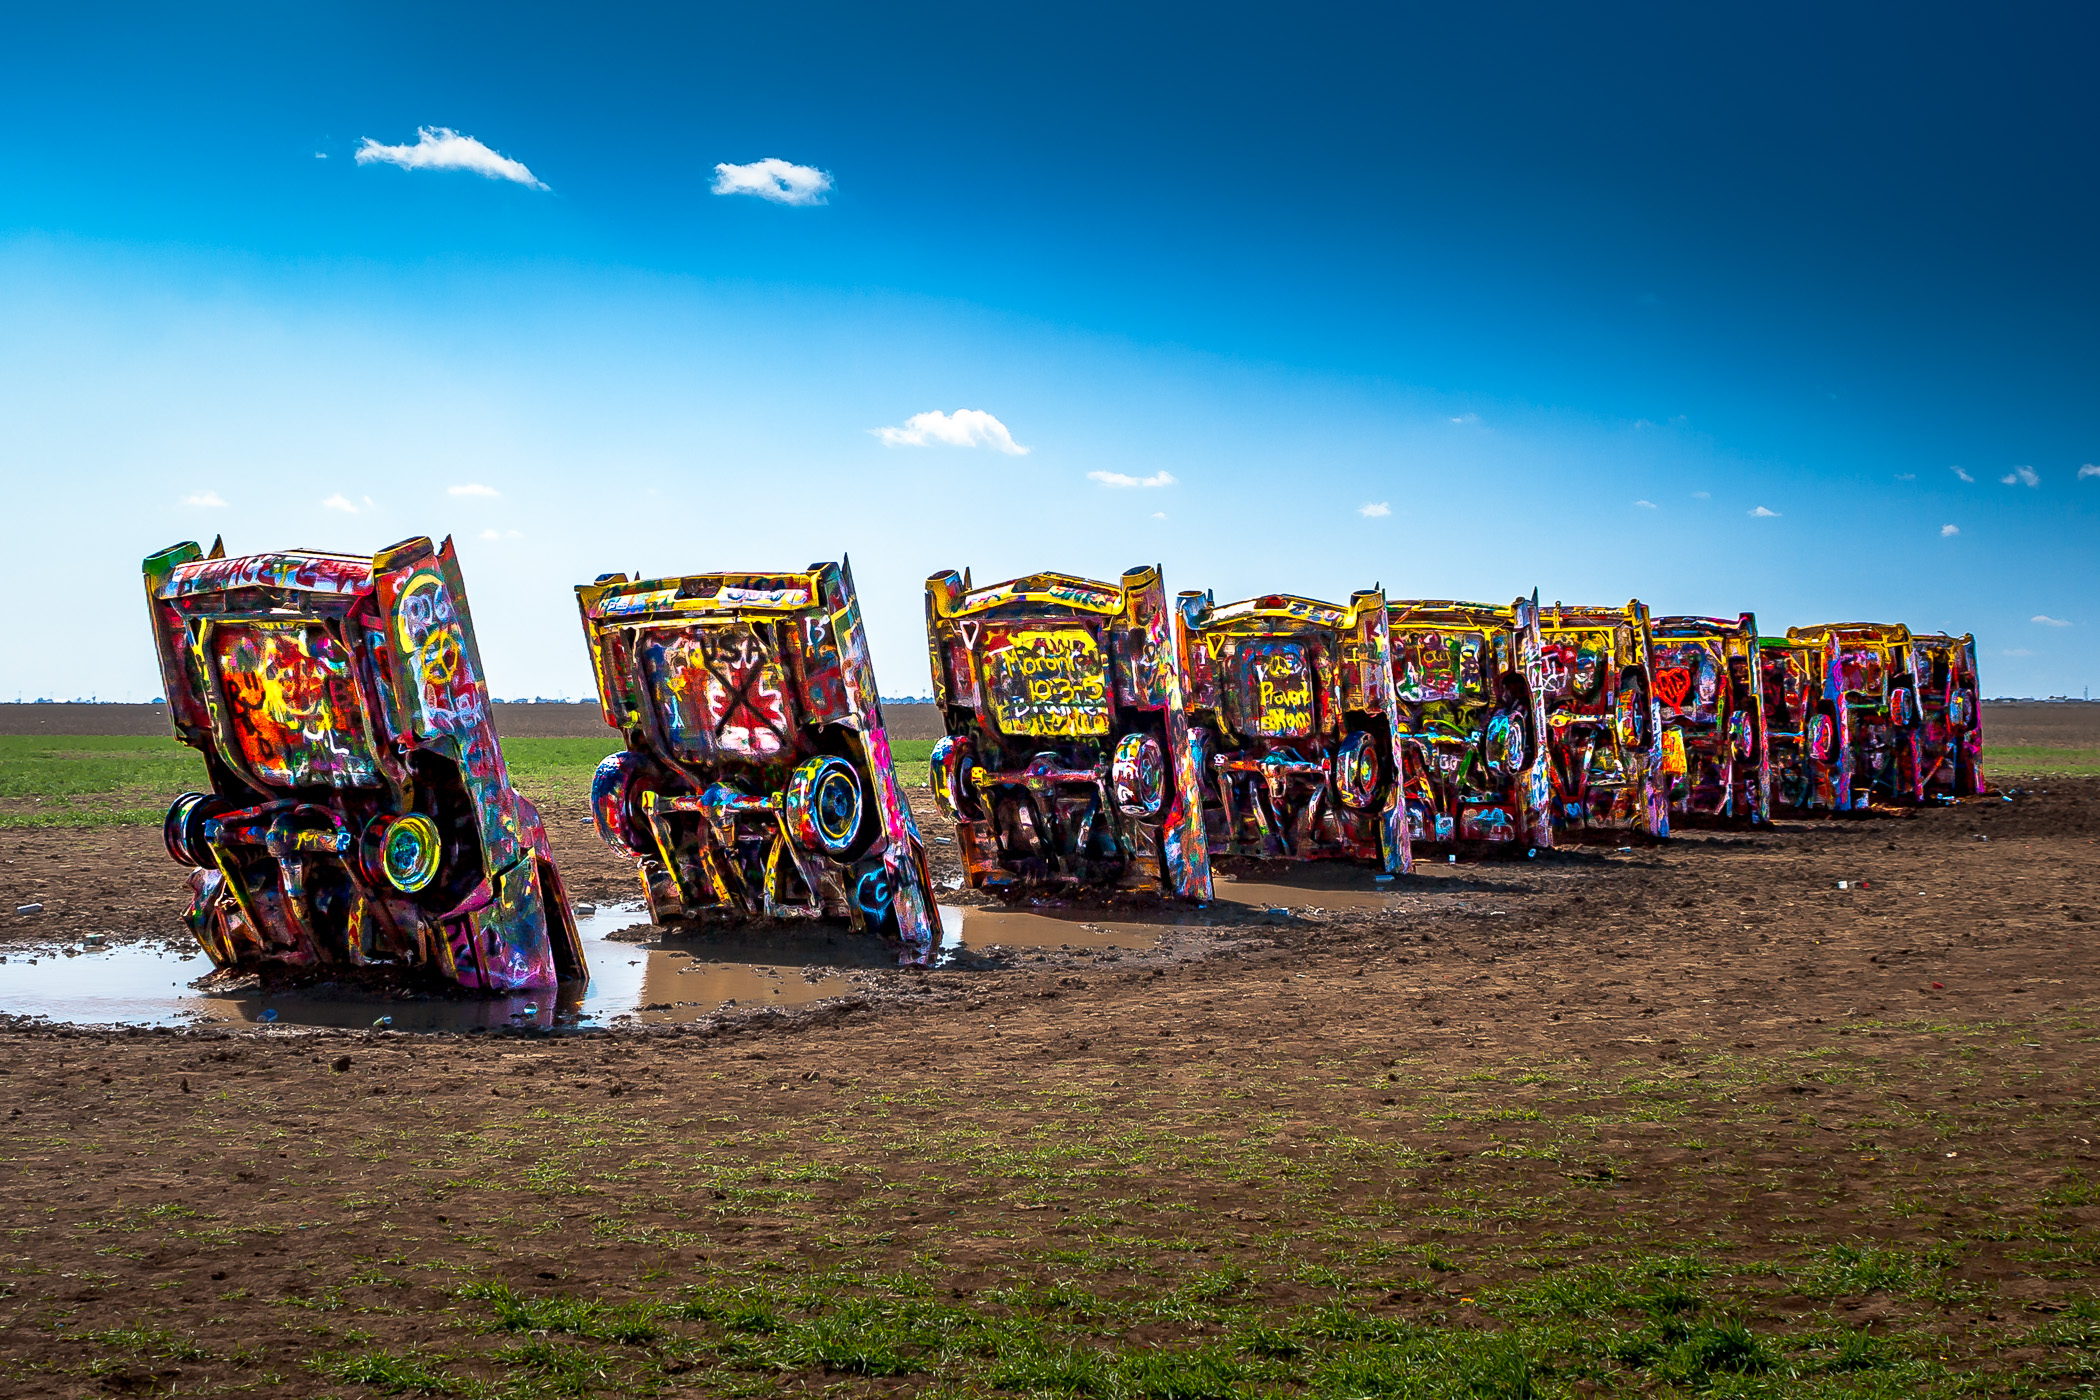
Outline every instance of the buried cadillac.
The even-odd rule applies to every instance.
[[[537,811],[511,785],[491,719],[476,639],[452,545],[417,537],[369,556],[293,551],[232,557],[185,542],[145,560],[144,580],[171,721],[179,738],[202,754],[213,790],[179,797],[164,821],[168,854],[193,869],[188,924],[215,966],[295,981],[332,977],[411,979],[498,994],[586,979],[585,957]]]
[[[1757,626],[1754,614],[1744,613],[1733,619],[1673,615],[1653,620],[1655,693],[1663,726],[1665,779],[1670,782],[1672,818],[1679,821],[1758,824],[1769,821],[1770,764]]]
[[[1770,760],[1770,800],[1774,809],[1795,814],[1842,811],[1849,809],[1852,755],[1836,636],[1826,634],[1814,639],[1760,638],[1759,661]]]
[[[612,573],[576,590],[605,718],[625,737],[625,748],[600,763],[591,799],[599,832],[609,847],[635,861],[652,917],[667,926],[750,921],[830,918],[897,941],[901,963],[924,965],[939,949],[940,924],[921,838],[896,779],[850,566],[821,562],[794,574],[710,573],[637,581]]]
[[[1662,770],[1662,746],[1658,709],[1653,696],[1652,645],[1647,607],[1635,599],[1622,608],[1553,605],[1541,610],[1547,716],[1556,830],[1565,837],[1610,837],[1627,832],[1659,839],[1669,835],[1668,786]]]
[[[1903,624],[1853,622],[1789,628],[1787,639],[1798,642],[1835,641],[1851,745],[1852,767],[1848,807],[1865,810],[1875,804],[1912,805],[1940,796],[1967,796],[1982,793],[1981,737],[1973,638],[1935,634],[1915,635]]]
[[[1191,740],[1202,781],[1209,846],[1215,854],[1303,860],[1339,857],[1374,862],[1392,875],[1411,870],[1412,857],[1392,724],[1396,711],[1383,591],[1357,592],[1346,606],[1278,594],[1218,606],[1208,592],[1180,594],[1181,642],[1192,717]]]
[[[1505,607],[1449,601],[1391,601],[1387,606],[1395,696],[1395,743],[1402,756],[1411,840],[1444,847],[1447,853],[1504,847],[1530,850],[1553,845],[1550,759],[1546,751],[1542,645],[1536,599],[1519,599]]]
[[[1049,571],[975,588],[966,572],[937,574],[926,583],[927,633],[935,695],[948,731],[931,753],[930,778],[936,803],[955,826],[958,850],[970,887],[1011,892],[1089,887],[1208,900],[1212,889],[1198,774],[1193,757],[1171,612],[1158,568],[1138,567],[1113,584]]]

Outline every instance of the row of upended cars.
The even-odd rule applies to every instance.
[[[1828,624],[1761,638],[1754,618],[1653,617],[1639,601],[1616,607],[1394,600],[1373,588],[1339,604],[1280,594],[1221,604],[1206,592],[1170,596],[1156,567],[1109,582],[1045,572],[978,588],[965,571],[930,578],[924,598],[933,687],[944,724],[926,775],[971,887],[1017,893],[1093,889],[1207,901],[1215,859],[1354,860],[1397,875],[1427,854],[1530,852],[1568,842],[1667,838],[1673,822],[1740,824],[1979,795],[1984,789],[1974,640],[1880,624]],[[505,993],[587,978],[586,956],[539,813],[509,781],[452,544],[418,537],[368,557],[297,551],[232,557],[188,542],[148,558],[144,578],[174,730],[203,756],[212,790],[180,796],[165,820],[169,855],[192,869],[189,925],[217,967],[290,979],[369,978]],[[643,581],[607,574],[576,591],[604,716],[625,741],[597,770],[590,799],[599,836],[635,866],[652,918],[668,927],[823,918],[893,940],[906,963],[930,962],[942,935],[924,842],[895,767],[849,568],[823,563],[791,573],[706,573]]]

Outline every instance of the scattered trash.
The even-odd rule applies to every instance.
[[[24,916],[37,914],[42,912],[44,907],[41,902],[19,904],[15,909],[16,914]]]
[[[1849,882],[1847,881],[1841,880],[1837,882],[1837,889],[1844,890],[1849,888]]]
[[[388,1029],[392,1027],[394,1019],[390,1016],[381,1016],[372,1023],[374,1029]]]
[[[267,1023],[274,1022],[278,1019],[278,1012],[273,1008],[264,1008],[259,1014],[258,1019],[263,1022]]]
[[[100,946],[105,940],[105,935],[100,933],[92,933],[85,936],[84,943],[91,946]]]
[[[1457,863],[1457,855],[1454,853],[1447,855],[1447,863],[1452,864]]]
[[[1628,854],[1633,853],[1633,849],[1630,845],[1617,848],[1617,853]]]
[[[1942,983],[1936,981],[1931,984],[1934,989],[1945,989]]]
[[[1374,876],[1374,883],[1390,883],[1396,878],[1390,874],[1381,873]]]
[[[574,905],[574,912],[578,915],[594,915],[597,911],[597,907],[594,903],[580,902]]]
[[[1527,854],[1527,858],[1531,859],[1535,859],[1539,853],[1536,847],[1528,849]]]

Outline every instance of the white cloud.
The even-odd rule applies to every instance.
[[[2034,655],[2032,650],[2025,648],[2011,648],[2002,650],[2000,654],[2009,657],[2028,657]]]
[[[1899,481],[1912,481],[1916,480],[1916,473],[1901,473],[1896,475],[1895,479]]]
[[[1653,502],[1643,499],[1638,499],[1633,504],[1638,507],[1653,510],[1660,508]]]
[[[2023,485],[2033,488],[2039,485],[2039,474],[2030,466],[2017,466],[2000,480],[2001,484],[2010,485]]]
[[[544,191],[548,188],[524,164],[497,153],[477,139],[443,127],[419,127],[417,144],[388,146],[366,136],[354,157],[357,164],[389,163],[408,170],[465,170],[488,178],[506,180]]]
[[[938,411],[915,414],[901,427],[884,427],[867,430],[887,446],[924,446],[987,447],[1008,455],[1026,455],[1031,449],[1016,443],[1005,425],[991,413],[972,409],[959,409],[951,415]]]
[[[2037,614],[2030,619],[2033,623],[2057,628],[2068,627],[2072,625],[2071,621],[2051,617],[2045,614]]]
[[[1453,424],[1468,425],[1477,424],[1481,421],[1479,415],[1475,413],[1468,413],[1452,417],[1448,420]]]
[[[2077,474],[2077,479],[2084,479],[2090,477],[2100,477],[2100,465],[2092,464],[2086,464],[2081,466]]]
[[[1360,516],[1368,518],[1383,518],[1391,515],[1391,510],[1389,502],[1364,503],[1358,508],[1357,512]]]
[[[1942,526],[1940,530],[1940,534],[1943,538],[1956,536],[1961,533],[1959,527],[1950,523]]]
[[[1702,500],[1711,499],[1711,493],[1703,490],[1692,493],[1692,498]]]
[[[1151,518],[1158,520],[1164,520],[1168,518],[1164,512],[1153,512]]]
[[[325,499],[321,503],[324,507],[348,513],[359,513],[359,507],[339,492]]]
[[[223,508],[227,506],[227,502],[214,491],[208,490],[185,497],[183,501],[186,505],[215,508]]]
[[[1115,489],[1140,488],[1159,488],[1177,484],[1177,478],[1164,470],[1143,478],[1132,477],[1126,474],[1096,470],[1086,474],[1089,479]]]
[[[478,483],[468,483],[449,487],[448,494],[455,497],[498,497],[501,493],[494,488]]]
[[[1748,512],[1752,517],[1761,518],[1778,518],[1781,513],[1769,509],[1761,505]]]
[[[829,172],[775,158],[768,158],[745,165],[717,163],[711,191],[718,195],[748,194],[773,202],[794,206],[812,206],[826,203],[824,195],[834,184]]]
[[[1975,478],[1958,465],[1949,468],[1961,482],[1974,484]]]

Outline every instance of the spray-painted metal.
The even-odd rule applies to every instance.
[[[1394,748],[1393,719],[1397,712],[1384,592],[1375,589],[1354,594],[1347,606],[1278,594],[1218,606],[1208,592],[1180,594],[1182,662],[1188,677],[1193,743],[1204,778],[1204,812],[1211,849],[1218,854],[1287,859],[1350,858],[1373,861],[1395,875],[1411,869],[1412,858],[1401,769]]]
[[[937,953],[941,930],[923,844],[896,774],[849,564],[819,563],[794,574],[710,573],[637,581],[612,573],[576,590],[605,719],[625,737],[625,748],[600,764],[591,795],[600,835],[611,848],[635,861],[653,919],[666,926],[829,917],[898,940],[901,962],[923,966]]]
[[[1674,616],[1652,619],[1654,691],[1662,721],[1663,773],[1668,781],[1673,822],[1762,824],[1770,820],[1770,759],[1755,615],[1745,612],[1734,619]]]
[[[1854,764],[1848,806],[1862,810],[1874,804],[1913,805],[1926,801],[1931,790],[1950,797],[1982,792],[1980,717],[1973,638],[1912,634],[1904,624],[1836,623],[1788,629],[1789,639],[1814,641],[1834,637],[1851,730]]]
[[[1623,607],[1574,607],[1557,603],[1541,609],[1540,621],[1545,654],[1547,718],[1556,830],[1565,838],[1612,837],[1630,833],[1661,839],[1669,835],[1668,789],[1662,770],[1662,724],[1654,693],[1653,648],[1647,607],[1635,599]]]
[[[1987,792],[1982,762],[1983,737],[1974,636],[1918,633],[1913,634],[1923,719],[1920,736],[1921,785],[1928,795],[1971,796]]]
[[[179,544],[144,561],[144,580],[171,721],[178,737],[203,755],[213,791],[180,796],[164,822],[169,855],[193,869],[188,925],[216,966],[298,979],[354,974],[413,976],[494,993],[546,987],[588,976],[581,945],[538,813],[511,785],[494,729],[471,617],[452,545],[416,537],[369,557],[296,551],[226,558],[222,545]]]
[[[1850,722],[1846,704],[1836,635],[1827,633],[1816,639],[1760,638],[1758,650],[1769,756],[1771,808],[1794,815],[1827,814],[1850,809],[1853,759]]]
[[[1387,609],[1396,704],[1394,724],[1406,779],[1407,822],[1412,843],[1434,845],[1447,853],[1503,847],[1539,848],[1553,845],[1551,761],[1547,749],[1543,645],[1535,596],[1503,606],[1444,601],[1391,601]]]
[[[1203,902],[1212,896],[1210,861],[1171,609],[1157,567],[1127,570],[1118,585],[1044,572],[981,588],[953,571],[927,579],[927,633],[935,695],[948,729],[933,751],[929,777],[937,803],[955,825],[957,846],[970,887],[1005,890],[1083,886],[1146,890]]]

